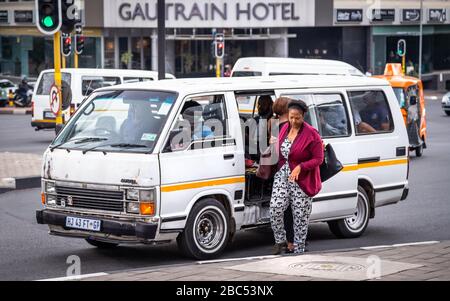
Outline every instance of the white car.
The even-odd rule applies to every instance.
[[[17,85],[16,85],[12,82],[9,80],[5,79],[1,79],[0,82],[0,107],[5,105],[7,102],[8,98],[8,94],[11,89],[13,93],[14,93],[16,89],[18,89]]]
[[[449,92],[443,96],[442,101],[442,107],[446,115],[450,116],[450,92]]]

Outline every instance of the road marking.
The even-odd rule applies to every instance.
[[[387,245],[372,246],[366,247],[361,247],[360,249],[364,250],[368,250],[386,248],[394,248],[398,247],[411,246],[425,245],[436,244],[440,242],[438,241],[427,241],[423,242],[416,242],[399,244]]]
[[[222,259],[214,260],[198,261],[195,263],[200,264],[207,264],[216,263],[229,262],[247,260],[266,259],[271,259],[276,258],[281,256],[279,255],[269,255],[265,256],[258,256],[248,257],[236,258]]]
[[[96,273],[80,275],[63,277],[37,280],[35,281],[64,281],[77,280],[94,277],[105,276],[110,275],[107,273],[100,272],[102,273]]]

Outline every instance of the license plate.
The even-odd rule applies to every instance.
[[[94,231],[100,231],[101,225],[101,221],[97,220],[88,219],[73,217],[66,217],[66,227],[85,230]]]
[[[55,115],[51,112],[44,112],[44,119],[54,119],[55,117]]]

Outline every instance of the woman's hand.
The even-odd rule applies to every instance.
[[[301,172],[301,168],[299,164],[291,173],[291,175],[289,177],[289,181],[293,182],[297,181],[299,176]]]

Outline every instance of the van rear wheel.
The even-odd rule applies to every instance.
[[[423,153],[423,144],[421,144],[421,145],[415,148],[416,157],[422,157]]]
[[[361,236],[364,232],[368,225],[370,213],[370,208],[369,199],[365,190],[360,186],[358,186],[358,198],[356,210],[353,216],[345,219],[327,222],[332,233],[336,236],[340,238],[355,238]]]
[[[223,205],[215,199],[211,198],[207,198],[198,202],[192,209],[183,232],[178,236],[177,241],[179,249],[188,257],[194,258],[199,260],[215,258],[224,250],[229,240],[230,234],[230,223],[227,212]]]

